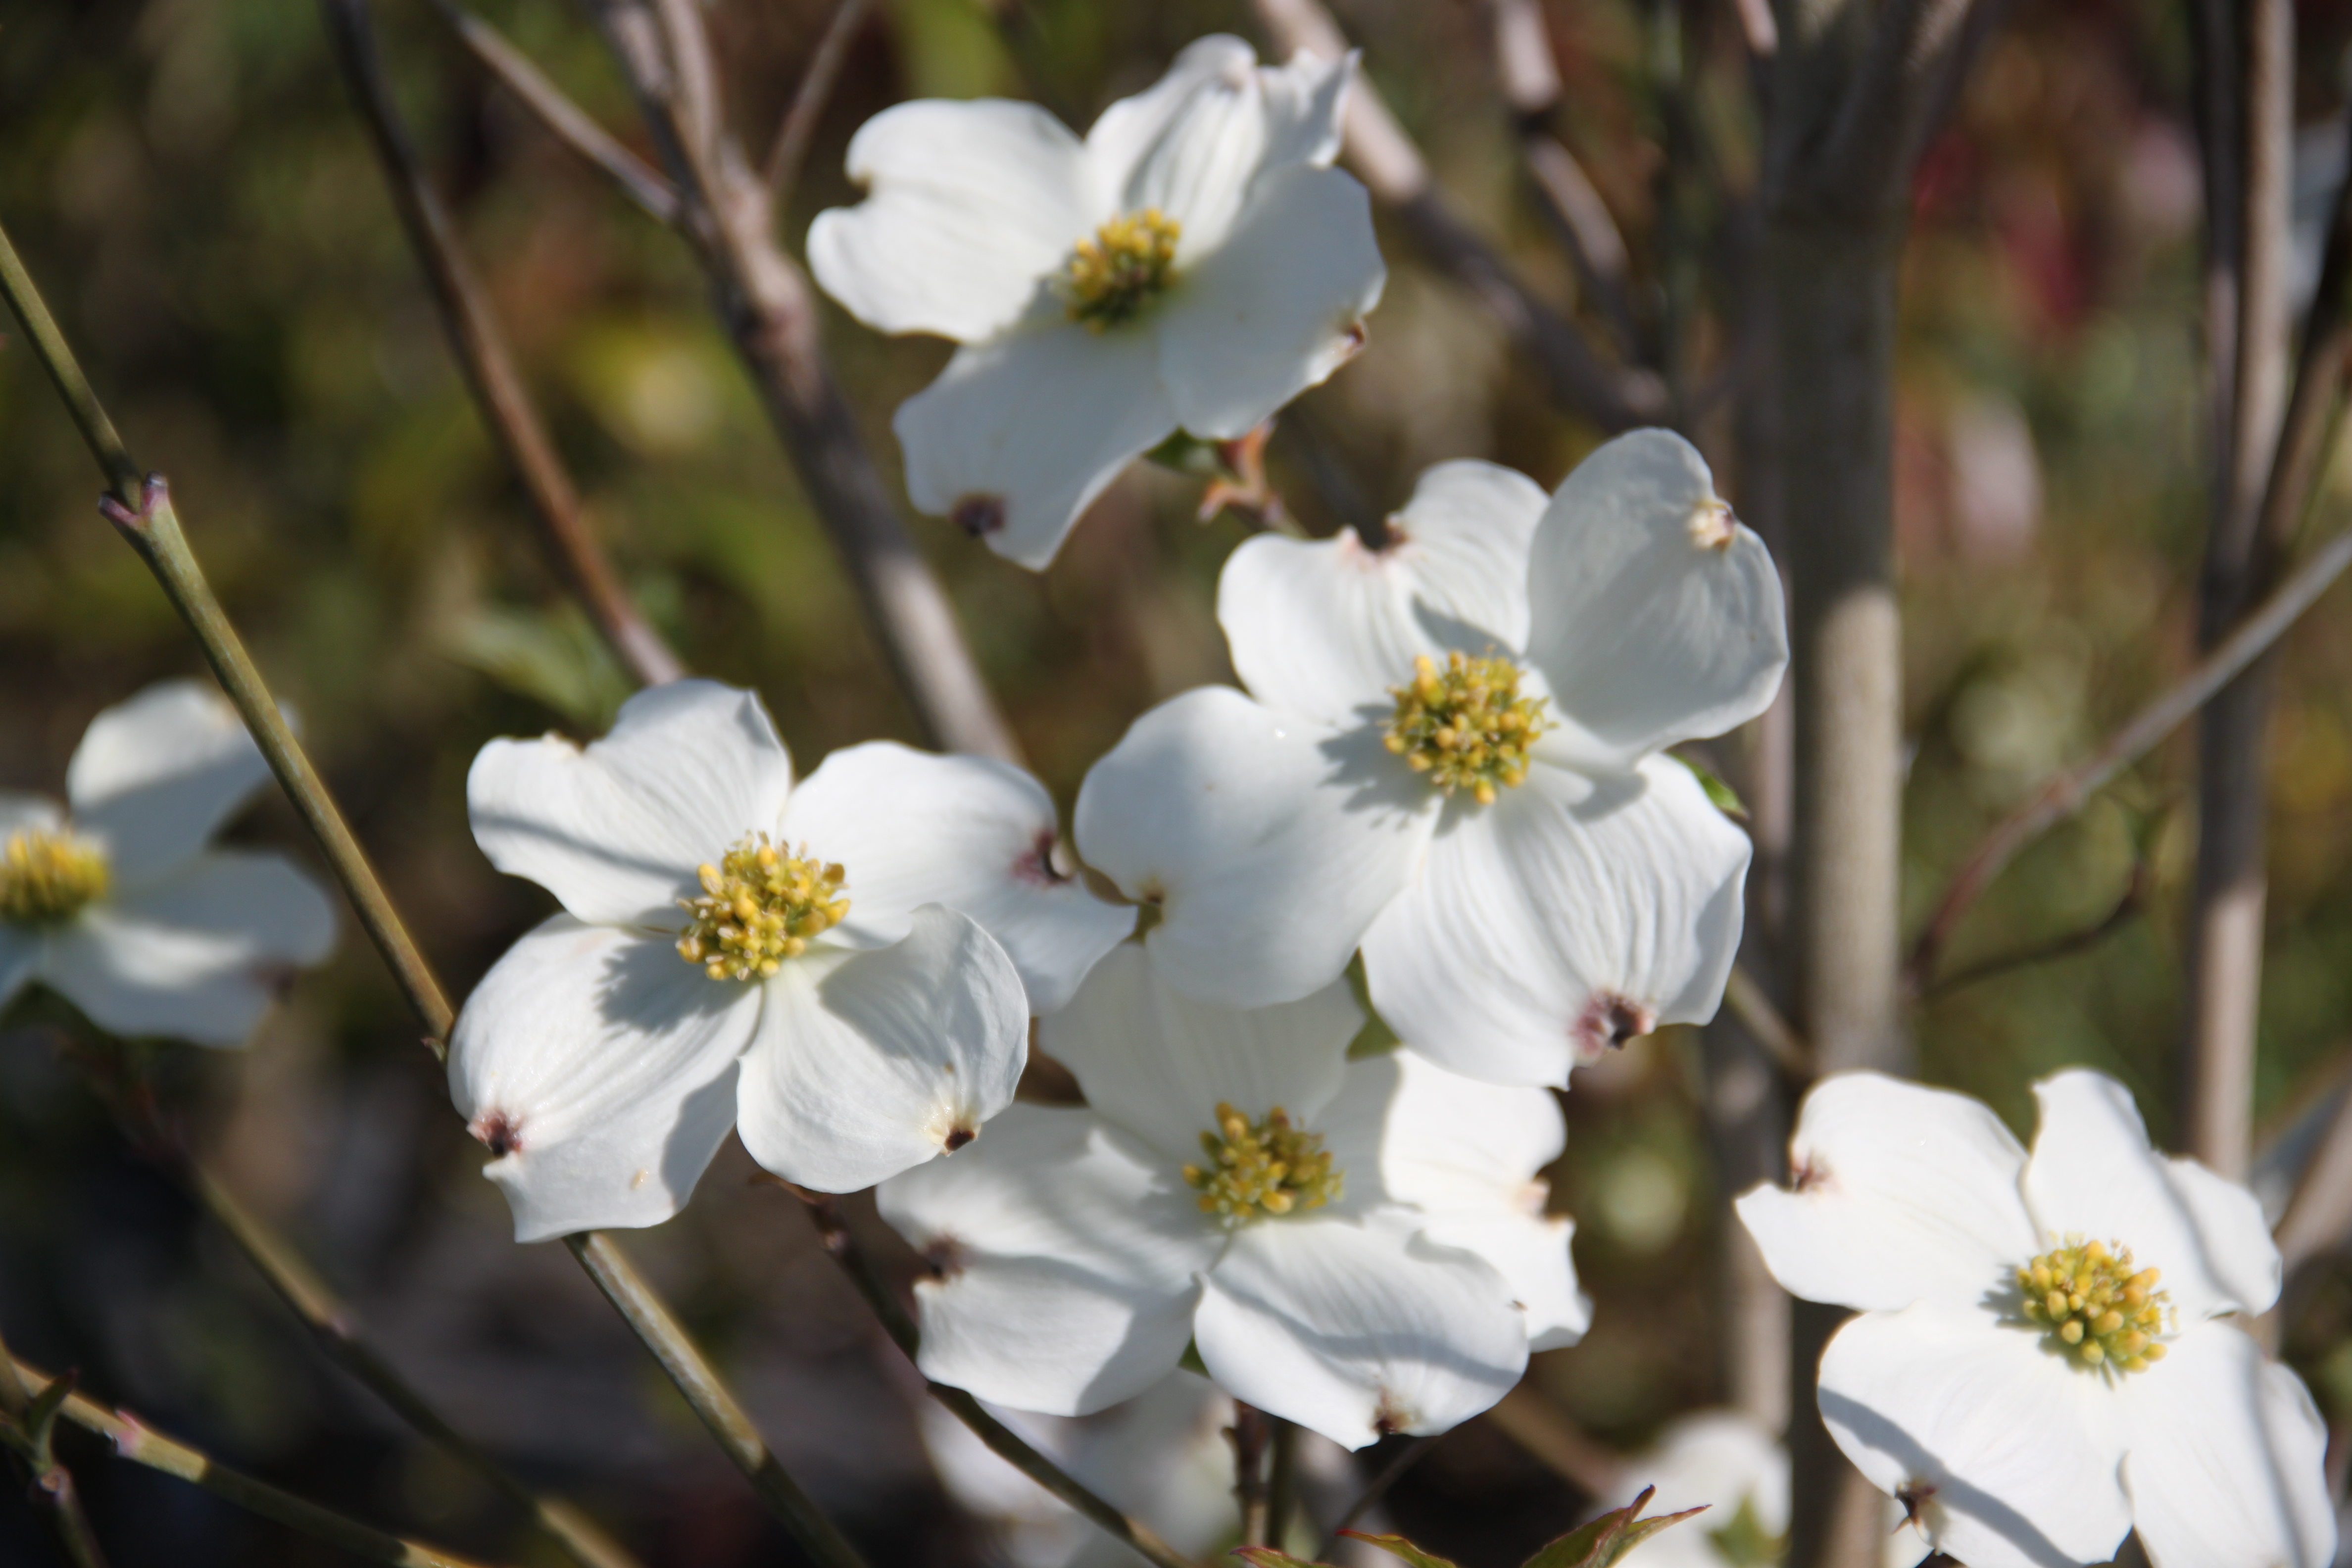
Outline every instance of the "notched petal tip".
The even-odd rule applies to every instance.
[[[1685,527],[1694,546],[1720,554],[1727,551],[1737,536],[1738,520],[1729,505],[1717,498],[1710,496],[1695,506],[1685,522]]]
[[[919,1256],[932,1280],[942,1282],[951,1279],[964,1271],[969,1260],[969,1248],[961,1239],[950,1233],[942,1232],[936,1235],[920,1249]]]
[[[1038,830],[1028,848],[1014,862],[1012,872],[1016,880],[1030,886],[1050,889],[1059,888],[1073,879],[1074,873],[1065,871],[1057,862],[1058,839],[1054,828]]]
[[[1409,1431],[1415,1423],[1416,1417],[1393,1391],[1383,1386],[1379,1391],[1379,1396],[1372,1422],[1372,1428],[1379,1436],[1383,1437]]]
[[[1829,1187],[1832,1179],[1829,1166],[1817,1152],[1808,1152],[1794,1156],[1790,1173],[1790,1191],[1800,1194],[1822,1191]]]
[[[1584,1059],[1597,1058],[1604,1050],[1622,1047],[1632,1039],[1652,1032],[1659,1024],[1655,1008],[1612,992],[1594,992],[1570,1027],[1571,1037]]]
[[[942,1137],[941,1145],[943,1152],[951,1154],[972,1142],[978,1137],[978,1129],[966,1125],[959,1124],[950,1128]]]
[[[1003,496],[974,492],[959,497],[952,504],[949,512],[950,520],[971,538],[980,539],[1000,532],[1005,528],[1008,519],[1007,502]]]
[[[502,1158],[509,1154],[521,1152],[523,1147],[520,1119],[506,1110],[494,1109],[479,1113],[468,1126],[469,1133],[485,1144],[494,1158]]]

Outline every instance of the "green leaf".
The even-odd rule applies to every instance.
[[[567,604],[549,611],[536,612],[493,605],[478,606],[446,632],[440,639],[442,653],[458,663],[477,670],[502,687],[543,704],[587,732],[599,733],[609,727],[631,687],[611,654],[578,609]]]
[[[1390,1054],[1401,1047],[1401,1039],[1371,1005],[1362,957],[1360,953],[1351,958],[1345,973],[1351,993],[1366,1017],[1366,1023],[1347,1047],[1346,1057],[1349,1060],[1361,1060]]]
[[[1234,1549],[1230,1555],[1240,1558],[1255,1568],[1329,1568],[1329,1565],[1297,1558],[1267,1546],[1245,1546]]]
[[[1773,1568],[1784,1561],[1789,1544],[1787,1534],[1774,1535],[1766,1531],[1755,1510],[1751,1498],[1744,1498],[1727,1523],[1706,1533],[1721,1557],[1735,1568]]]
[[[1705,765],[1690,757],[1677,752],[1669,752],[1668,755],[1689,770],[1700,784],[1711,804],[1731,819],[1744,823],[1749,821],[1749,814],[1742,800],[1728,784]]]
[[[1426,1552],[1401,1535],[1370,1535],[1350,1530],[1340,1532],[1351,1538],[1366,1542],[1402,1560],[1413,1568],[1456,1568],[1452,1562]]]
[[[1176,472],[1200,477],[1231,479],[1238,478],[1222,454],[1219,443],[1203,441],[1180,429],[1160,444],[1144,454],[1145,458],[1155,465]]]
[[[1645,1488],[1632,1504],[1602,1514],[1578,1530],[1549,1543],[1527,1561],[1521,1568],[1609,1568],[1641,1542],[1671,1525],[1706,1510],[1704,1506],[1644,1520],[1639,1516],[1654,1494],[1654,1487]]]

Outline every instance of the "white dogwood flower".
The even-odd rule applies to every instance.
[[[485,746],[467,780],[472,831],[493,865],[551,890],[564,909],[521,939],[485,976],[458,1019],[447,1068],[454,1103],[497,1158],[486,1170],[508,1194],[521,1241],[596,1227],[655,1225],[680,1208],[731,1126],[760,1163],[786,1179],[826,1191],[852,1191],[967,1142],[1008,1102],[1025,1058],[1029,1011],[1057,1006],[1133,920],[1053,871],[1054,808],[1042,785],[1011,765],[873,742],[836,752],[796,788],[787,752],[756,695],[706,681],[679,681],[631,698],[608,737],[582,749],[559,737]]]
[[[1222,687],[1184,693],[1144,715],[1087,776],[1076,806],[1076,840],[1087,861],[1162,917],[1148,939],[1172,983],[1194,994],[1263,1006],[1328,984],[1361,943],[1372,1005],[1404,1041],[1456,1071],[1506,1084],[1565,1084],[1570,1067],[1663,1023],[1706,1020],[1717,1008],[1738,941],[1749,844],[1664,746],[1731,729],[1769,704],[1788,659],[1781,593],[1769,552],[1715,495],[1704,459],[1676,435],[1651,429],[1619,437],[1587,458],[1549,499],[1520,474],[1479,461],[1430,469],[1378,552],[1350,533],[1317,543],[1263,534],[1237,549],[1223,570],[1217,609],[1247,695]]]
[[[226,700],[206,684],[169,680],[95,717],[67,768],[65,809],[41,795],[0,794],[0,1007],[35,980],[61,993],[99,1026],[120,1036],[163,1036],[221,1047],[244,1043],[296,967],[321,963],[336,943],[335,907],[310,877],[275,852],[209,847],[209,840],[270,776],[262,755]]]
[[[2333,1562],[2336,1530],[2322,1465],[2326,1429],[2301,1382],[2226,1318],[2261,1314],[2279,1293],[2281,1263],[2252,1194],[2192,1162],[2154,1152],[2128,1091],[2101,1074],[2073,1069],[2035,1085],[2042,1117],[2031,1157],[1987,1107],[1971,1099],[1865,1073],[1824,1079],[1807,1098],[1790,1146],[1792,1189],[1755,1188],[1737,1206],[1776,1279],[1796,1296],[1859,1310],[1831,1340],[1820,1364],[1820,1412],[1842,1450],[1872,1482],[1904,1502],[1930,1545],[1977,1568],[2037,1568],[2105,1562],[2134,1529],[2158,1568],[2315,1568]]]
[[[938,381],[900,407],[895,420],[915,505],[951,519],[1020,564],[1045,567],[1080,512],[1128,462],[1181,428],[1204,439],[1236,439],[1352,355],[1385,280],[1362,186],[1335,168],[1340,103],[1354,64],[1300,56],[1286,67],[1259,67],[1245,42],[1217,35],[1188,46],[1155,87],[1108,108],[1082,141],[1037,105],[1003,100],[906,102],[874,118],[851,141],[847,169],[870,193],[859,205],[822,213],[809,230],[806,253],[818,283],[864,322],[882,331],[937,333],[962,345]]]
[[[1086,1109],[1014,1105],[954,1168],[913,1170],[880,1189],[881,1212],[930,1263],[935,1277],[918,1285],[925,1373],[1013,1408],[1076,1415],[1129,1398],[1170,1373],[1192,1345],[1209,1373],[1228,1394],[1357,1448],[1391,1431],[1439,1432],[1489,1406],[1521,1376],[1530,1344],[1571,1342],[1588,1317],[1570,1265],[1565,1225],[1543,1218],[1533,1171],[1559,1149],[1561,1124],[1547,1094],[1469,1082],[1402,1053],[1351,1064],[1344,1054],[1363,1016],[1343,984],[1274,1007],[1244,1013],[1199,1002],[1163,984],[1147,950],[1128,944],[1103,958],[1069,1006],[1040,1023],[1040,1046],[1072,1069],[1088,1102]]]

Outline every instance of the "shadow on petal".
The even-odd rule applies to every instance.
[[[1951,1475],[1941,1460],[1890,1419],[1851,1398],[1824,1389],[1818,1396],[1822,1417],[1848,1429],[1858,1441],[1892,1458],[1909,1476],[1932,1481],[1937,1502],[1972,1516],[2041,1568],[2077,1568],[2078,1560],[2060,1548],[2020,1512],[1993,1495]]]

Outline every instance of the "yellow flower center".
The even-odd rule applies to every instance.
[[[2025,1321],[2043,1329],[2053,1344],[2089,1365],[2135,1373],[2165,1357],[2166,1348],[2156,1337],[2165,1331],[2170,1309],[2168,1293],[2156,1288],[2160,1271],[2154,1268],[2134,1270],[2130,1249],[2070,1236],[2063,1246],[2015,1270]]]
[[[1545,719],[1546,698],[1518,696],[1519,669],[1502,657],[1473,659],[1454,651],[1443,671],[1428,655],[1418,657],[1412,681],[1389,689],[1397,705],[1384,739],[1386,749],[1402,757],[1414,771],[1425,773],[1444,795],[1468,787],[1481,805],[1493,804],[1499,785],[1512,788],[1524,782],[1529,747],[1550,725]]]
[[[13,833],[0,850],[0,921],[18,925],[45,926],[61,924],[106,894],[110,881],[107,858],[99,847],[69,834],[34,829]]]
[[[1295,1127],[1283,1109],[1275,1106],[1258,1122],[1250,1122],[1230,1103],[1221,1102],[1216,1109],[1218,1127],[1200,1135],[1207,1163],[1183,1166],[1182,1179],[1200,1194],[1199,1209],[1235,1221],[1263,1215],[1277,1215],[1317,1208],[1341,1195],[1345,1173],[1334,1170],[1321,1135]]]
[[[704,896],[678,902],[694,919],[677,944],[681,958],[702,966],[712,980],[749,981],[776,974],[783,960],[802,954],[811,939],[845,921],[851,906],[843,888],[845,872],[841,865],[788,854],[772,845],[764,833],[742,838],[717,866],[704,864],[698,869]]]
[[[1111,218],[1092,236],[1078,241],[1055,281],[1070,319],[1097,332],[1130,321],[1170,285],[1181,225],[1155,207]]]

